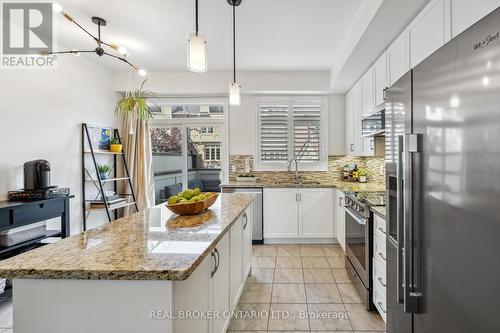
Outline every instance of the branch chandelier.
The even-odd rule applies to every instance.
[[[44,51],[40,53],[44,55],[72,54],[78,56],[82,53],[96,53],[99,57],[108,56],[121,61],[127,64],[136,71],[139,75],[144,76],[147,74],[145,70],[130,62],[126,59],[128,55],[127,49],[121,46],[103,41],[101,37],[101,28],[107,25],[106,20],[95,16],[91,18],[92,22],[97,25],[97,36],[95,36],[81,25],[70,15],[62,10],[62,7],[58,4],[54,2],[53,7],[54,12],[60,13],[70,22],[74,24],[92,38],[97,43],[97,47],[93,50],[82,50],[60,51],[52,52]],[[108,52],[102,47],[104,46],[108,47],[118,52],[121,55],[115,55]]]

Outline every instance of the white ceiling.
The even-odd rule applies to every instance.
[[[357,12],[362,2],[372,0],[243,0],[242,5],[237,8],[237,66],[239,70],[251,71],[282,70],[304,71],[309,70],[330,70],[339,58]],[[105,0],[59,0],[65,11],[86,28],[93,32],[97,29],[90,20],[90,16],[100,16],[108,21],[108,26],[102,30],[104,40],[125,46],[130,52],[129,60],[151,72],[173,72],[186,71],[186,35],[194,30],[194,0]],[[199,0],[200,32],[205,35],[208,43],[208,67],[210,71],[226,71],[232,69],[231,8],[225,0]],[[68,49],[94,49],[96,44],[76,27],[60,16],[57,22],[57,43]],[[128,70],[125,64],[104,58],[98,60],[111,70],[119,72]],[[96,55],[91,54],[86,56],[96,59]]]

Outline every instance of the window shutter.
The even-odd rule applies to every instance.
[[[289,108],[287,104],[263,104],[259,106],[260,124],[260,157],[262,161],[288,161],[288,120]]]
[[[321,156],[321,132],[321,103],[304,103],[302,104],[292,104],[293,128],[293,133],[294,137],[293,142],[293,151],[294,157],[301,161],[305,161],[316,162],[320,160]]]

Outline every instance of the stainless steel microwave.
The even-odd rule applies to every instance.
[[[363,116],[362,121],[362,137],[369,137],[380,136],[384,135],[385,131],[385,104],[382,104],[375,109],[373,113]]]

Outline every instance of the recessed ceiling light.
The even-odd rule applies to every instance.
[[[63,9],[61,5],[57,3],[53,3],[52,6],[53,11],[57,13],[60,13],[62,10]]]

